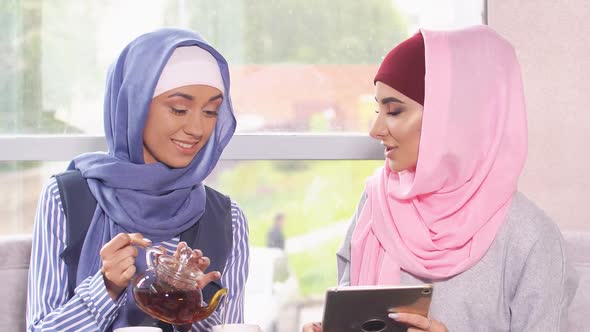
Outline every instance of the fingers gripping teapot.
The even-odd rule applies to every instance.
[[[204,275],[197,263],[199,258],[193,256],[193,251],[185,245],[174,255],[167,255],[158,248],[152,247],[146,249],[147,270],[136,277],[133,282],[133,295],[139,308],[151,316],[162,321],[189,329],[193,322],[203,320],[213,313],[219,304],[221,297],[227,294],[227,289],[223,288],[217,291],[208,305],[204,306],[202,292],[198,284],[199,279]]]

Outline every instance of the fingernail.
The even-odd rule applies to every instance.
[[[396,320],[399,318],[399,314],[395,313],[389,313],[388,316],[390,318]]]
[[[216,270],[215,275],[218,279],[219,278],[221,277],[221,273],[217,271]]]
[[[313,323],[313,326],[320,328],[322,324],[323,323],[318,322],[314,322],[316,323]]]
[[[151,240],[147,238],[143,238],[143,241],[147,242],[151,242],[149,243],[153,242]]]

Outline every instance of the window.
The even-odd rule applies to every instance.
[[[141,0],[88,2],[68,0],[42,1],[4,0],[0,8],[1,51],[0,133],[15,134],[81,133],[95,135],[103,135],[102,119],[103,89],[107,68],[126,43],[140,34],[161,26],[181,26],[199,31],[226,56],[231,66],[233,99],[239,123],[238,132],[275,132],[279,131],[312,132],[366,132],[371,119],[372,99],[372,78],[381,57],[397,43],[422,27],[453,27],[481,22],[482,2],[466,0],[426,1],[404,0],[381,0],[366,2],[351,0],[321,0],[313,3],[303,0],[236,0],[220,2],[179,0],[146,2]]]
[[[382,163],[383,154],[379,145],[365,135],[373,118],[373,76],[381,59],[394,45],[421,28],[452,28],[482,22],[483,2],[470,0],[322,0],[318,1],[292,0],[173,1],[109,0],[94,2],[67,0],[3,0],[0,6],[0,175],[2,201],[0,235],[31,232],[39,192],[49,176],[64,170],[68,160],[79,153],[105,149],[102,122],[103,89],[107,68],[125,44],[140,34],[161,26],[181,26],[199,31],[229,60],[232,78],[232,95],[239,131],[226,150],[215,172],[207,182],[236,200],[248,215],[253,246],[265,246],[265,237],[274,213],[285,212],[288,262],[297,278],[302,300],[321,297],[325,288],[336,283],[334,253],[342,238],[368,175]],[[328,240],[313,235],[331,234]],[[293,325],[284,329],[288,331],[299,329]]]

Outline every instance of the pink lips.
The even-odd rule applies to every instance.
[[[198,142],[186,142],[172,139],[172,142],[181,153],[191,155],[195,153],[198,145]],[[190,147],[188,146],[191,145]]]
[[[398,147],[386,147],[384,153],[386,158],[391,159],[394,152],[397,148]]]

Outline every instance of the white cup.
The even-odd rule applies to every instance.
[[[115,329],[113,332],[162,332],[162,329],[158,327],[138,326],[136,327],[124,327]]]
[[[227,324],[223,325],[219,325],[213,326],[211,332],[262,332],[262,330],[260,326],[253,324]]]

